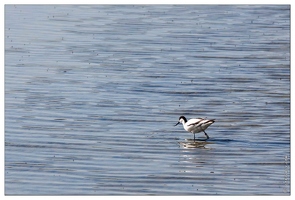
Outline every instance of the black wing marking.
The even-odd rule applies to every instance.
[[[188,125],[189,126],[199,125],[203,120],[206,120],[203,118],[197,118],[195,119],[199,119],[199,121]]]
[[[200,126],[204,124],[206,124],[210,122],[214,123],[215,121],[215,119],[209,120],[208,121],[204,123],[203,121],[207,119],[201,118],[196,118],[201,120],[195,123],[190,124],[187,126]]]

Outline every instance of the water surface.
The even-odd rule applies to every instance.
[[[118,6],[100,5],[75,6],[67,5],[5,5],[5,195],[59,195],[63,194],[98,195],[290,195],[290,5],[233,6],[197,5],[122,5]],[[173,127],[181,114],[188,118],[199,117],[215,118],[216,122],[206,130],[211,139],[196,146],[184,146],[194,137],[180,126]],[[204,135],[200,133],[195,136],[204,140]]]

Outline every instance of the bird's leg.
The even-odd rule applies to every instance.
[[[207,139],[206,140],[210,139],[209,138],[208,134],[205,132],[205,129],[204,131],[201,125],[200,127],[206,136]]]
[[[203,130],[203,131],[205,134],[207,138],[208,140],[209,138],[209,137],[207,133]]]
[[[194,143],[195,141],[195,132],[194,134]]]

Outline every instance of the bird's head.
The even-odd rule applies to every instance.
[[[179,123],[186,123],[187,121],[187,120],[184,116],[180,116],[179,119],[178,123],[175,124],[176,127]]]

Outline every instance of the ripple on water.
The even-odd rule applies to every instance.
[[[61,194],[80,195],[290,195],[290,6],[282,5],[222,6],[208,5],[178,6],[164,5],[127,5],[123,6],[55,5],[7,5],[5,12],[5,195],[57,195]],[[192,134],[175,125],[181,115],[191,118],[196,117],[216,118],[216,122],[208,128],[209,140],[200,142],[205,136],[198,134],[196,144],[192,140]]]

